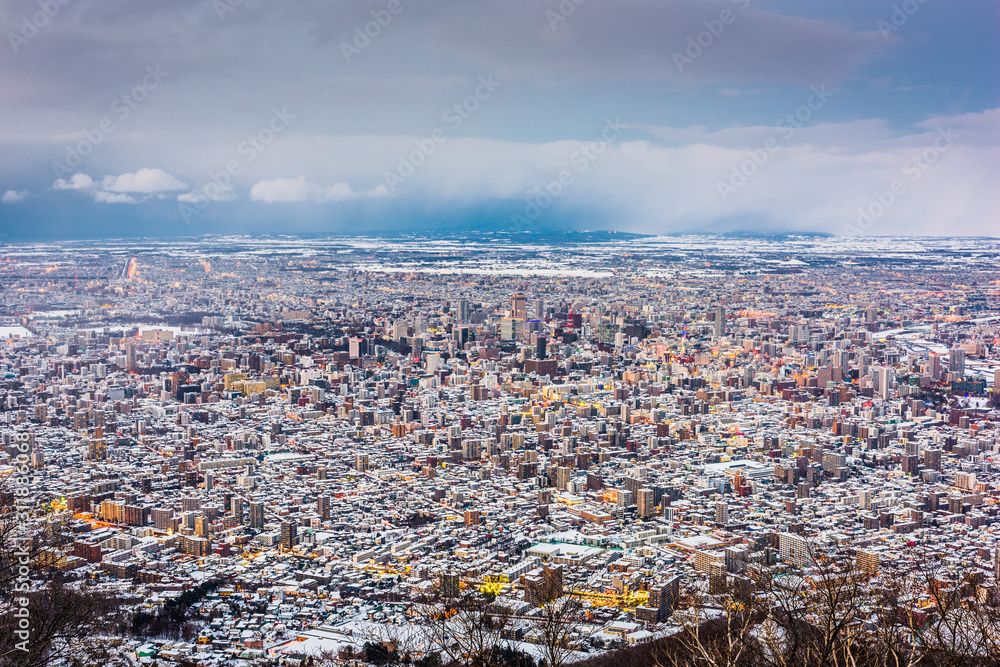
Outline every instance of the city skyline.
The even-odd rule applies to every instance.
[[[721,646],[749,646],[746,667],[823,664],[812,652],[850,653],[859,667],[913,664],[994,665],[1000,613],[1000,240],[717,236],[561,239],[551,245],[503,238],[233,237],[9,244],[0,276],[0,562],[23,557],[24,568],[0,570],[0,665],[57,666],[69,654],[101,665],[134,666],[136,660],[240,667],[294,662],[512,667],[733,664],[722,658],[705,660],[692,642],[711,615],[729,612]],[[95,613],[63,615],[87,603]]]

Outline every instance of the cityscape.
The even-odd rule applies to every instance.
[[[86,630],[128,664],[305,664],[323,657],[331,664],[475,664],[453,626],[444,637],[427,611],[481,595],[506,614],[494,645],[534,664],[572,664],[684,636],[690,625],[726,614],[727,602],[767,581],[805,581],[840,567],[876,590],[931,557],[934,575],[897,603],[914,615],[932,616],[944,589],[978,602],[1000,599],[998,383],[1000,379],[1000,273],[996,240],[887,238],[863,242],[816,235],[645,236],[604,234],[551,240],[468,234],[462,238],[226,237],[8,245],[0,271],[2,478],[29,534],[44,535],[29,582],[33,588],[58,581],[116,601],[104,624],[91,617]],[[847,623],[860,632],[873,624],[932,631],[860,606]],[[561,635],[551,638],[553,604]]]
[[[250,0],[0,0],[0,667],[1000,667],[1000,4],[995,0],[340,0],[321,2]]]

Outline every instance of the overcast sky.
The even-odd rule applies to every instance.
[[[0,0],[0,232],[11,238],[171,235],[213,232],[349,232],[436,227],[604,228],[650,233],[739,229],[824,231],[836,234],[999,235],[1000,17],[996,0],[798,0],[312,0]]]

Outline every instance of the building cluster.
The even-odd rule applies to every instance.
[[[491,268],[494,258],[473,248],[431,246],[390,266],[401,250],[262,254],[237,242],[194,244],[183,253],[125,247],[126,254],[74,248],[91,273],[69,277],[52,249],[39,248],[4,267],[0,356],[0,474],[9,475],[21,440],[29,441],[34,520],[59,536],[43,566],[139,595],[136,611],[151,614],[203,584],[194,636],[133,642],[138,656],[223,664],[232,659],[360,648],[383,625],[419,625],[418,602],[486,589],[517,613],[510,640],[530,653],[540,640],[534,616],[540,604],[570,594],[587,609],[576,649],[582,654],[667,633],[683,587],[718,593],[770,568],[809,572],[818,540],[847,547],[873,577],[915,549],[941,557],[956,582],[972,578],[992,593],[1000,575],[1000,428],[1000,273],[988,261],[921,265],[893,256],[845,262],[833,240],[819,240],[809,253],[796,245],[719,242],[709,258],[695,241],[545,251],[558,270],[536,269],[538,250],[509,246],[493,270],[440,270],[435,258],[466,254],[465,267]]]

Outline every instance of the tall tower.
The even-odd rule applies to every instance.
[[[511,297],[511,315],[514,320],[523,320],[527,319],[526,302],[525,294],[517,293]]]
[[[251,528],[258,529],[263,528],[264,524],[264,504],[261,502],[250,502],[250,520],[249,525]]]
[[[288,522],[281,522],[280,543],[281,549],[290,550],[297,542],[297,528],[296,524]]]
[[[965,372],[965,353],[964,349],[955,347],[949,350],[949,372],[962,376]]]
[[[135,346],[134,342],[131,340],[125,341],[126,353],[126,370],[129,372],[135,372],[137,368],[137,364]]]
[[[893,379],[893,373],[892,369],[886,366],[879,369],[879,381],[878,383],[879,395],[883,400],[887,400],[890,397],[891,387]]]

